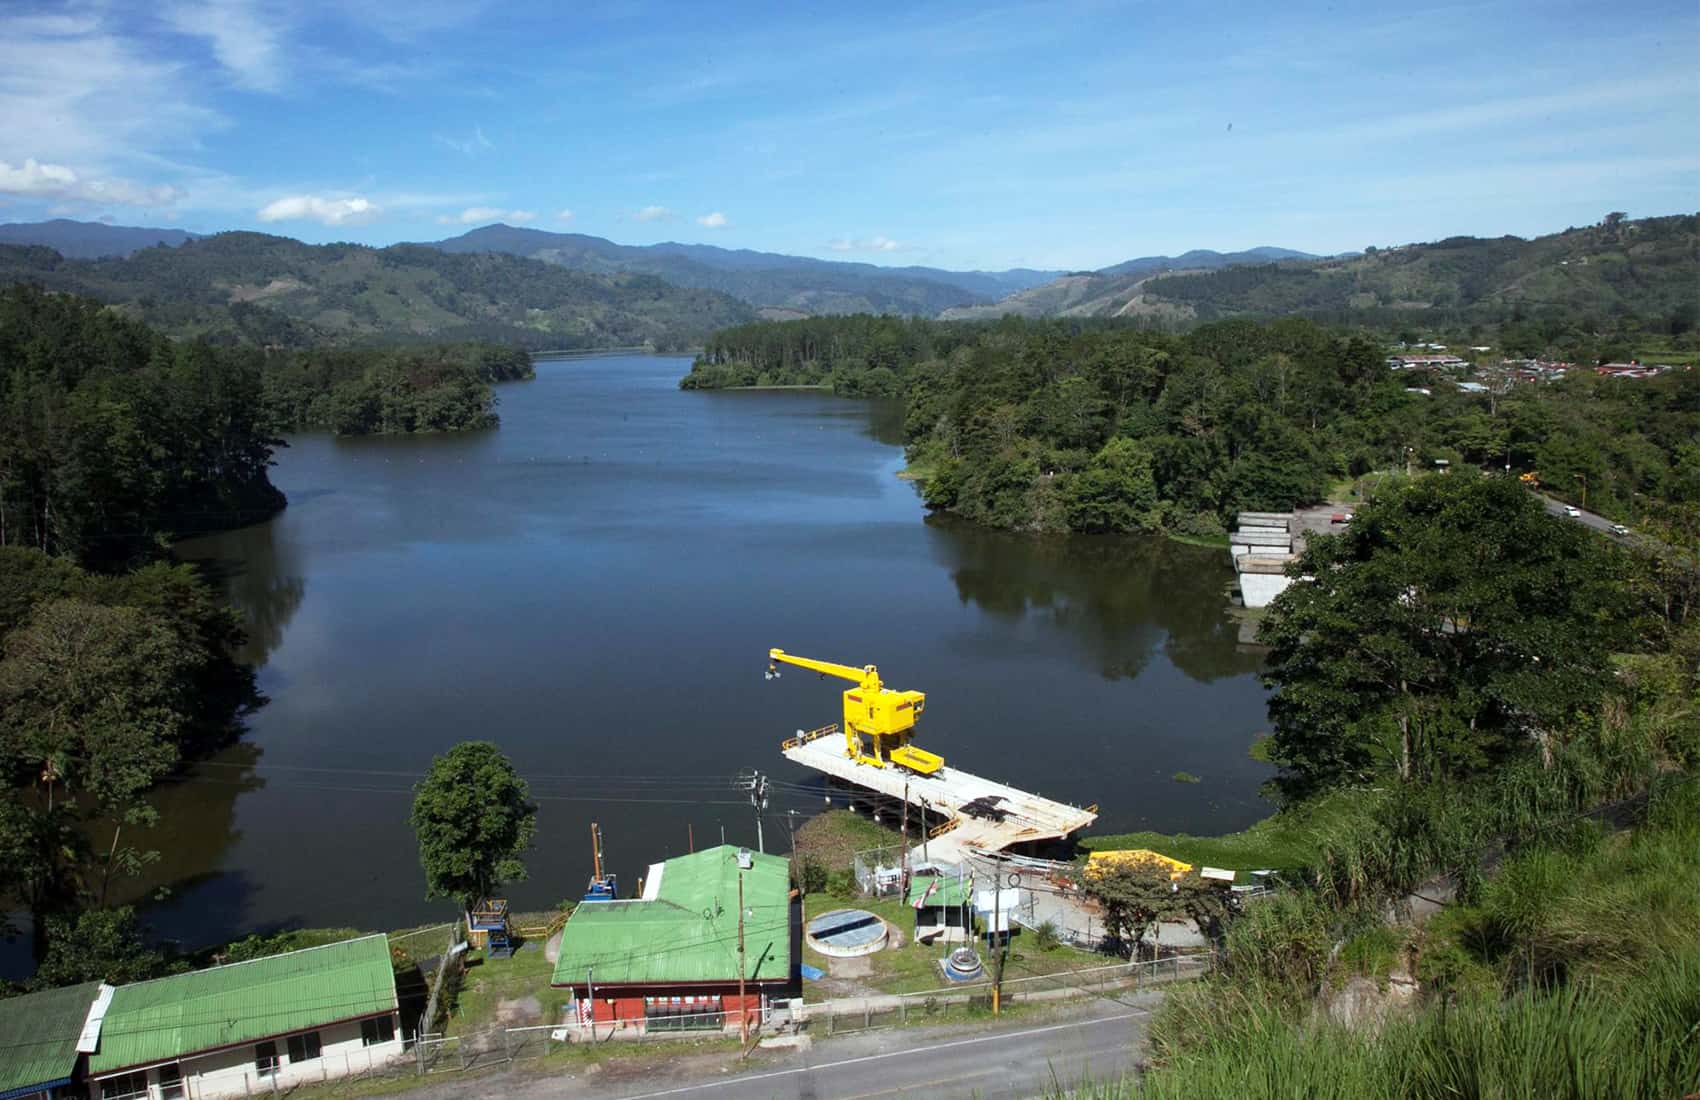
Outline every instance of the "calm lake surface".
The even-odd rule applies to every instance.
[[[1232,576],[1226,553],[1157,540],[1112,538],[1027,539],[929,519],[910,484],[901,481],[901,410],[810,391],[695,393],[676,389],[686,358],[606,356],[539,361],[536,381],[501,386],[501,428],[471,435],[344,440],[302,435],[278,455],[274,478],[291,503],[272,523],[183,544],[181,555],[213,564],[252,626],[251,652],[270,703],[253,717],[249,739],[162,794],[161,862],[146,889],[171,888],[147,913],[157,932],[197,944],[285,924],[395,927],[449,915],[450,904],[426,901],[408,816],[411,786],[435,754],[466,738],[495,740],[529,779],[542,809],[528,882],[508,892],[519,909],[578,896],[590,871],[589,823],[602,824],[608,862],[630,890],[647,863],[720,838],[754,844],[754,814],[730,782],[740,769],[759,768],[777,784],[765,824],[768,848],[786,848],[787,811],[823,809],[819,782],[778,755],[784,736],[838,719],[840,684],[799,671],[764,682],[768,647],[853,664],[877,662],[889,685],[929,693],[920,742],[958,766],[1080,804],[1101,804],[1101,829],[1234,830],[1269,812],[1255,791],[1269,772],[1246,755],[1265,722],[1258,655],[1239,647],[1223,593]]]

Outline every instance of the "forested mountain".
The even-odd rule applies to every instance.
[[[1150,256],[1133,259],[1091,272],[1076,272],[1020,289],[992,303],[949,309],[939,315],[944,320],[986,320],[1008,315],[1027,317],[1063,316],[1078,317],[1144,317],[1152,320],[1179,323],[1189,318],[1184,308],[1147,304],[1136,292],[1141,283],[1160,273],[1187,270],[1210,270],[1248,264],[1264,264],[1292,259],[1316,259],[1312,254],[1267,245],[1239,252],[1223,253],[1212,250],[1191,250],[1179,256]]]
[[[1314,254],[1272,246],[1260,246],[1248,250],[1226,253],[1205,249],[1190,250],[1178,256],[1156,256],[1137,258],[1099,269],[1098,274],[1109,275],[1138,275],[1177,270],[1211,270],[1248,264],[1276,262],[1297,259],[1319,259]]]
[[[429,246],[456,253],[498,252],[534,258],[580,271],[607,274],[628,272],[654,275],[676,285],[721,291],[757,307],[811,314],[874,313],[932,316],[949,307],[986,301],[1053,278],[1058,273],[1018,268],[1001,272],[956,272],[924,267],[887,268],[865,263],[827,261],[779,254],[668,242],[646,246],[621,245],[596,236],[542,231],[495,224]]]
[[[64,219],[56,219],[38,223],[0,223],[0,244],[37,245],[51,248],[68,258],[122,257],[155,245],[177,246],[200,236],[180,229],[121,226]]]
[[[47,289],[80,293],[116,305],[177,337],[203,337],[212,342],[296,347],[483,340],[554,349],[647,345],[667,349],[692,346],[714,328],[747,320],[754,312],[742,303],[716,291],[678,288],[651,276],[632,274],[586,274],[531,260],[498,254],[457,255],[422,246],[400,245],[379,249],[349,244],[309,245],[287,238],[233,231],[168,248],[151,247],[124,259],[70,260],[42,247],[0,246],[0,282],[33,282]]]
[[[1431,395],[1409,393],[1410,377],[1386,370],[1382,348],[1362,336],[1295,318],[1271,323],[1217,322],[1175,336],[1095,320],[973,323],[850,317],[748,325],[712,336],[682,387],[717,388],[760,384],[829,383],[839,394],[903,396],[909,459],[928,504],[992,526],[1036,530],[1163,530],[1217,536],[1237,510],[1284,509],[1320,499],[1334,480],[1446,459],[1458,473],[1533,469],[1562,496],[1585,484],[1590,508],[1636,521],[1653,507],[1677,506],[1700,515],[1700,372],[1680,372],[1641,381],[1579,376],[1554,385],[1521,385],[1500,396],[1468,394],[1436,381]]]
[[[1459,237],[1342,257],[1255,262],[1253,253],[1235,254],[1246,259],[1205,272],[1169,273],[1138,269],[1136,260],[1095,273],[1071,275],[987,306],[946,311],[947,320],[1003,316],[1136,317],[1171,326],[1235,317],[1263,318],[1300,315],[1328,322],[1374,326],[1394,330],[1422,328],[1496,334],[1528,353],[1578,346],[1585,338],[1624,333],[1679,335],[1694,332],[1700,316],[1700,217],[1688,215],[1632,220],[1614,214],[1598,225],[1531,239]]]
[[[1614,214],[1600,224],[1528,240],[1509,236],[1492,239],[1465,237],[1366,252],[1350,258],[1238,268],[1206,274],[1165,276],[1144,285],[1147,297],[1183,304],[1202,320],[1234,316],[1272,316],[1298,313],[1323,319],[1385,325],[1509,324],[1532,318],[1566,318],[1588,331],[1606,330],[1633,320],[1645,331],[1680,334],[1700,323],[1700,215],[1630,220]]]

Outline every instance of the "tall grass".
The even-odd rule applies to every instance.
[[[1423,1100],[1487,1097],[1502,1100],[1593,1100],[1622,1097],[1680,1097],[1700,1086],[1700,951],[1661,956],[1632,983],[1586,982],[1550,992],[1527,992],[1503,1001],[1489,996],[1439,1003],[1411,1015],[1390,1017],[1377,1032],[1342,1027],[1319,1018],[1298,1020],[1252,995],[1176,997],[1185,1023],[1199,1030],[1183,1051],[1157,1051],[1158,1065],[1141,1080],[1102,1084],[1073,1094],[1098,1100],[1156,1100],[1223,1096],[1238,1100],[1396,1097]]]

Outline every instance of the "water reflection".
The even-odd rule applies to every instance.
[[[263,789],[267,781],[256,772],[264,749],[244,740],[190,767],[182,776],[165,783],[150,794],[148,801],[159,814],[158,824],[125,838],[138,849],[158,851],[159,857],[138,876],[113,879],[109,900],[116,905],[148,900],[167,901],[196,893],[241,835],[236,823],[236,805],[241,795]],[[92,823],[98,835],[107,835],[108,825]],[[197,898],[196,904],[205,906],[205,899]]]
[[[247,637],[238,659],[256,667],[262,666],[282,642],[286,629],[305,597],[306,584],[297,549],[284,533],[287,524],[281,518],[215,536],[186,540],[175,547],[178,558],[199,564],[211,583],[222,588],[228,603],[242,614]],[[290,504],[298,508],[318,493],[294,493]]]
[[[1238,626],[1227,616],[1224,588],[1232,577],[1223,552],[1144,537],[1038,537],[991,531],[949,517],[935,516],[926,521],[936,536],[934,548],[953,579],[959,599],[1012,624],[1032,617],[1075,644],[1100,675],[1110,679],[1137,679],[1157,651],[1188,676],[1201,683],[1257,672],[1261,658],[1239,647]]]

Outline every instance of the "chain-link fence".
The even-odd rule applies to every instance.
[[[866,896],[885,897],[898,895],[902,890],[902,877],[905,848],[901,845],[892,845],[857,852],[854,856],[852,869],[859,889]]]
[[[999,1002],[1005,1006],[1029,1001],[1038,1002],[1067,999],[1084,995],[1107,995],[1204,976],[1214,964],[1213,953],[1206,951],[1151,960],[1134,961],[1046,974],[1014,975],[1009,970],[999,988]],[[991,1009],[994,982],[989,976],[952,987],[905,994],[881,995],[807,1005],[808,1026],[822,1035],[831,1035],[920,1022],[953,1008]]]

